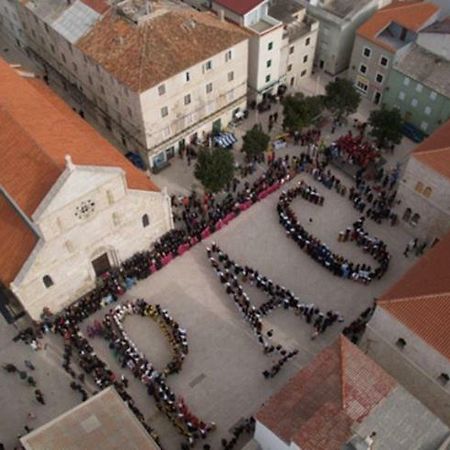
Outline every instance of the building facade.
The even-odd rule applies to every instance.
[[[436,21],[420,31],[417,35],[415,42],[409,45],[406,51],[397,57],[395,61],[387,83],[387,88],[382,101],[389,107],[398,107],[402,113],[405,121],[414,125],[426,134],[430,134],[450,118],[450,85],[448,75],[450,71],[450,17],[439,21]]]
[[[439,8],[433,4],[414,0],[409,2],[401,3],[396,2],[379,10],[360,27],[357,31],[352,53],[348,74],[349,79],[353,81],[355,87],[361,95],[366,97],[376,104],[380,104],[395,58],[402,54],[417,37],[417,32],[436,20],[439,13]]]
[[[289,89],[296,90],[301,90],[303,81],[311,75],[318,32],[318,22],[307,16],[305,8],[291,0],[250,0],[239,3],[228,0],[213,0],[211,9],[228,20],[248,29],[251,34],[249,45],[248,78],[249,97],[258,101],[266,94],[270,93],[275,94],[278,87],[282,85]]]
[[[23,2],[21,17],[31,50],[42,65],[44,73],[52,72],[61,76],[63,85],[78,102],[83,113],[89,110],[128,150],[139,151],[148,166],[154,168],[165,164],[180,147],[193,140],[201,139],[213,131],[228,124],[237,110],[245,108],[247,88],[248,33],[238,27],[220,20],[211,13],[200,13],[185,5],[167,1],[152,3],[149,11],[143,3],[131,0],[111,5],[105,1],[77,0],[73,2],[44,0],[39,2]]]
[[[0,95],[1,115],[0,144],[2,148],[0,175],[0,233],[1,237],[0,278],[2,285],[14,294],[31,317],[37,320],[45,306],[55,313],[96,286],[97,278],[137,252],[150,248],[152,243],[173,227],[169,195],[162,192],[140,171],[133,166],[57,97],[40,81],[23,79],[0,60]]]
[[[422,239],[426,239],[430,245],[450,231],[450,121],[448,121],[415,149],[411,155],[399,185],[397,198],[400,202],[399,207],[399,215],[402,219],[402,223],[408,228],[409,232]]]
[[[315,65],[320,69],[332,75],[339,74],[348,68],[352,51],[356,31],[360,25],[366,21],[380,7],[391,1],[369,0],[360,1],[348,0],[337,2],[330,0],[302,0],[299,2],[306,7],[308,14],[320,23],[316,54],[315,55]]]
[[[22,22],[19,15],[19,2],[15,0],[0,0],[0,34],[10,42],[21,48],[26,48],[26,36],[23,29]]]

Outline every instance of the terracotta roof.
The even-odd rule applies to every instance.
[[[450,320],[450,290],[446,294],[423,296],[390,300],[379,301],[378,305],[388,312],[407,327],[418,336],[443,355],[450,360],[450,333],[448,332]]]
[[[255,417],[259,421],[286,443],[294,442],[303,450],[339,450],[352,434],[352,427],[357,423],[361,423],[364,419],[396,386],[396,382],[375,363],[341,335],[338,340],[317,355],[315,359],[295,376],[261,408]]]
[[[100,14],[102,14],[106,12],[110,7],[106,1],[104,0],[81,0],[84,4],[88,6],[95,11]]]
[[[449,268],[450,252],[450,232],[438,243],[421,257],[414,266],[410,269],[390,288],[378,299],[380,303],[385,300],[393,300],[406,298],[432,295],[445,294],[450,292],[450,272]]]
[[[429,137],[416,147],[413,153],[413,157],[420,161],[445,177],[450,178],[450,119]]]
[[[421,0],[412,0],[410,1],[397,1],[381,9],[377,12],[361,26],[357,29],[357,34],[362,37],[391,52],[395,52],[397,50],[384,41],[377,38],[378,34],[388,26],[391,22],[395,22],[412,31],[418,31],[435,13],[439,11],[439,7],[431,3],[426,3]]]
[[[158,191],[158,187],[150,181],[145,174],[135,167],[81,118],[76,114],[46,86],[38,80],[31,81],[21,77],[0,58],[0,184],[25,214],[30,218],[65,168],[65,154],[71,154],[74,164],[119,167],[125,171],[129,188],[133,189]],[[4,203],[1,206],[0,233],[0,280],[8,284],[13,280],[28,257],[36,241],[34,236],[22,220],[10,206]]]
[[[240,15],[244,15],[253,9],[265,0],[212,0],[217,4],[235,13]]]
[[[6,200],[2,194],[0,194],[0,281],[7,287],[12,282],[28,256],[32,251],[37,241],[37,237],[25,222]]]
[[[143,92],[165,80],[201,62],[206,60],[248,38],[250,34],[242,28],[225,21],[220,21],[213,13],[179,9],[167,11],[137,26],[112,11],[108,13],[83,37],[77,42],[77,46],[86,54],[102,66],[123,84],[134,91]]]

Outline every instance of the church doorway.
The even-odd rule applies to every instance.
[[[111,270],[111,264],[107,253],[103,253],[103,254],[93,260],[92,259],[92,263],[96,276],[99,276]]]

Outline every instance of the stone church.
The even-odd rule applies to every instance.
[[[96,277],[140,250],[146,249],[173,226],[169,195],[159,190],[146,174],[135,167],[39,80],[22,77],[0,59],[0,310],[10,321],[17,312],[15,305],[17,298],[24,309],[33,319],[38,319],[44,306],[56,312],[95,286]]]

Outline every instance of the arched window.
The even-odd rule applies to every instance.
[[[419,183],[418,181],[415,187],[415,190],[420,193],[422,193],[423,189],[424,189],[424,187],[423,183],[419,181]]]
[[[432,191],[431,187],[426,187],[423,192],[423,195],[428,198],[431,196],[432,192]]]
[[[43,282],[46,288],[48,288],[52,286],[54,284],[52,279],[49,275],[45,275],[43,278]]]
[[[407,222],[408,222],[411,216],[412,210],[410,208],[406,208],[406,209],[403,215],[403,220]]]
[[[144,214],[142,217],[142,223],[143,227],[145,227],[149,226],[149,219],[148,214]]]
[[[412,216],[410,223],[412,226],[416,226],[418,223],[420,219],[420,215],[416,213]]]

